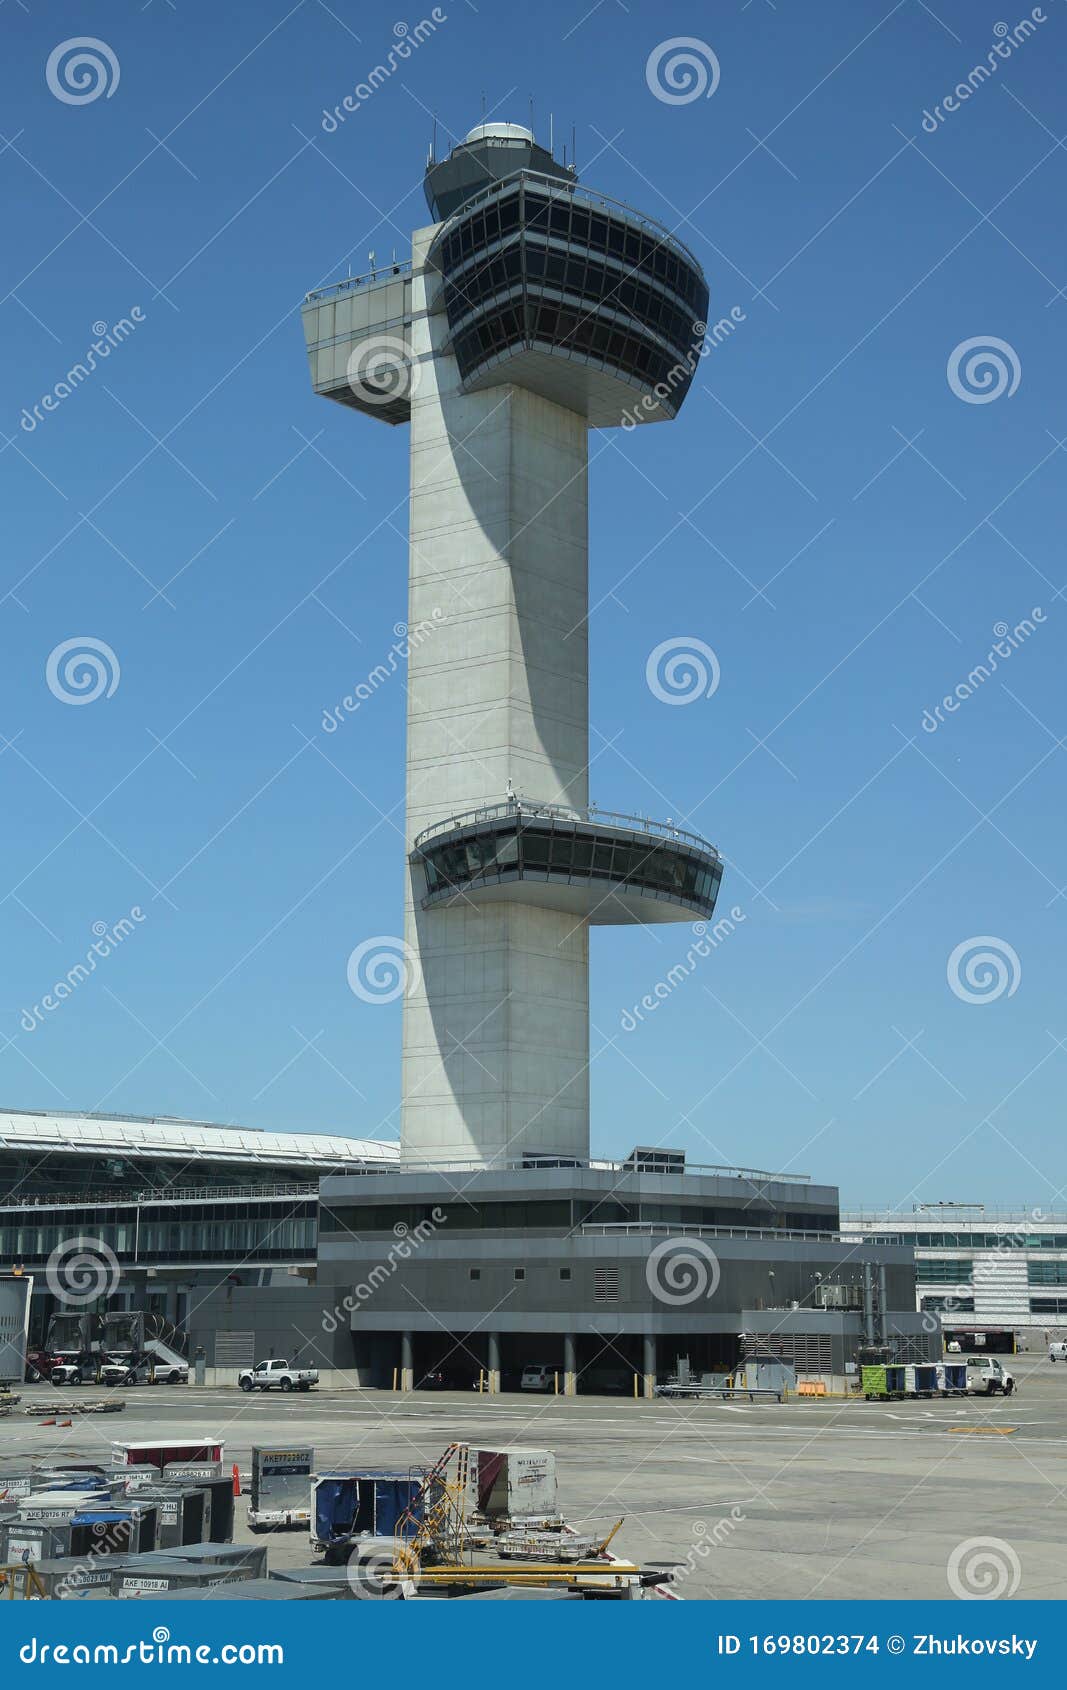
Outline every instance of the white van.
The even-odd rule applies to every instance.
[[[1067,1341],[1051,1341],[1048,1350],[1048,1359],[1052,1362],[1060,1361],[1067,1362]]]
[[[521,1377],[520,1388],[524,1391],[551,1391],[554,1383],[554,1369],[547,1366],[530,1364],[524,1367]]]

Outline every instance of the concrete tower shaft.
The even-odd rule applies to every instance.
[[[587,431],[584,417],[510,383],[465,395],[449,344],[447,319],[429,308],[439,280],[424,262],[435,229],[416,233],[413,251],[409,628],[434,627],[434,633],[411,651],[408,690],[407,835],[410,841],[443,819],[506,800],[508,790],[537,793],[552,803],[583,809],[587,806],[588,678],[586,620],[588,598]],[[588,1155],[588,938],[585,918],[509,902],[483,906],[468,898],[449,908],[422,909],[427,877],[417,857],[409,866],[405,936],[419,958],[422,977],[404,1003],[402,1144],[406,1155],[423,1160],[510,1160],[532,1146],[579,1159]]]
[[[416,966],[404,1009],[402,1155],[409,1161],[503,1164],[538,1158],[588,1159],[588,928],[597,923],[688,921],[713,911],[722,869],[713,847],[671,825],[591,810],[587,791],[588,428],[668,420],[677,414],[697,366],[708,306],[707,286],[694,257],[670,233],[626,207],[586,190],[518,125],[482,125],[426,176],[427,199],[438,222],[414,236],[412,261],[309,296],[304,313],[313,384],[317,392],[389,423],[411,422],[409,629],[407,792],[408,881],[405,937]]]

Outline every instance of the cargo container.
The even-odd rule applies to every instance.
[[[328,1561],[344,1560],[353,1538],[363,1535],[391,1537],[396,1535],[406,1511],[415,1505],[425,1477],[422,1471],[340,1470],[320,1475],[312,1486],[312,1549],[325,1551]],[[414,1518],[404,1528],[404,1535],[413,1535],[415,1524]]]
[[[254,1446],[252,1450],[251,1482],[248,1521],[253,1530],[269,1527],[309,1527],[311,1522],[311,1478],[314,1468],[314,1450],[309,1447],[277,1446]]]
[[[75,1515],[71,1523],[70,1554],[75,1555],[140,1554],[153,1551],[157,1547],[158,1511],[153,1502],[145,1502],[118,1509],[112,1507],[86,1509]]]
[[[158,1599],[172,1592],[191,1591],[202,1592],[216,1586],[229,1586],[243,1581],[251,1576],[243,1563],[203,1562],[197,1563],[161,1558],[153,1563],[145,1563],[142,1558],[131,1558],[123,1567],[115,1572],[111,1582],[111,1596],[117,1599]]]
[[[156,1440],[134,1443],[112,1442],[112,1466],[119,1468],[134,1465],[151,1465],[161,1472],[170,1463],[201,1462],[222,1463],[225,1443],[219,1437],[203,1435],[188,1438],[162,1441]]]
[[[558,1518],[558,1500],[555,1456],[547,1450],[516,1446],[492,1450],[472,1449],[469,1470],[474,1493],[472,1500],[479,1514],[487,1521]]]
[[[154,1506],[157,1514],[156,1543],[137,1546],[145,1549],[154,1548],[165,1550],[203,1542],[205,1538],[205,1513],[210,1519],[210,1498],[204,1489],[172,1484],[168,1485],[158,1484],[153,1487],[142,1487],[133,1493],[133,1498],[139,1506]]]
[[[172,1550],[159,1550],[154,1555],[140,1558],[147,1563],[153,1560],[166,1561],[178,1561],[194,1565],[202,1563],[241,1567],[245,1569],[245,1576],[258,1577],[266,1575],[267,1549],[262,1544],[224,1544],[202,1543],[186,1545]]]

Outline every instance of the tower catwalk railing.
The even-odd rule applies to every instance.
[[[719,852],[700,836],[674,825],[671,821],[659,822],[647,817],[603,810],[594,805],[583,808],[542,803],[526,797],[516,795],[496,804],[482,806],[450,816],[423,830],[415,839],[416,849],[432,838],[461,828],[515,816],[554,818],[595,827],[599,825],[647,834],[662,839],[691,844],[702,852],[718,860]]]

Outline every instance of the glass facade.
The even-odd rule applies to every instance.
[[[205,1190],[301,1183],[328,1171],[345,1172],[348,1166],[316,1168],[313,1173],[252,1158],[215,1163],[198,1153],[183,1158],[154,1156],[149,1153],[70,1153],[54,1150],[10,1150],[0,1147],[0,1203],[58,1197],[66,1193],[83,1201],[129,1196],[132,1191],[166,1193],[167,1189],[182,1186]]]
[[[1028,1262],[1028,1281],[1030,1285],[1067,1286],[1067,1260],[1063,1261]]]
[[[317,1199],[294,1200],[292,1196],[271,1202],[213,1203],[160,1206],[96,1207],[89,1203],[65,1211],[52,1207],[0,1213],[0,1260],[32,1268],[46,1262],[53,1250],[70,1239],[82,1236],[102,1239],[123,1265],[233,1261],[248,1263],[314,1261],[316,1248]]]
[[[938,1259],[937,1258],[916,1261],[916,1277],[919,1282],[934,1284],[953,1284],[970,1282],[973,1276],[973,1262],[968,1260]]]
[[[558,817],[550,820],[519,816],[442,835],[425,843],[418,851],[428,878],[424,906],[481,886],[523,880],[585,886],[615,884],[619,889],[631,888],[679,903],[706,917],[713,912],[723,868],[718,858],[663,838],[577,824]]]
[[[673,416],[687,393],[705,330],[709,299],[707,285],[696,263],[664,232],[659,234],[620,207],[608,206],[518,175],[450,222],[430,253],[444,277],[444,302],[461,376],[466,382],[499,357],[527,349],[555,352],[605,367],[632,385],[650,390],[661,383],[671,388],[662,404]]]
[[[758,1230],[836,1231],[837,1215],[830,1213],[771,1211],[723,1205],[675,1204],[621,1201],[614,1195],[609,1199],[592,1198],[486,1202],[466,1201],[453,1204],[364,1204],[323,1207],[320,1224],[323,1235],[348,1233],[358,1237],[367,1233],[391,1231],[401,1223],[411,1231],[423,1223],[448,1227],[449,1232],[535,1229],[566,1230],[588,1223],[593,1225],[656,1222],[679,1225],[744,1228]]]

